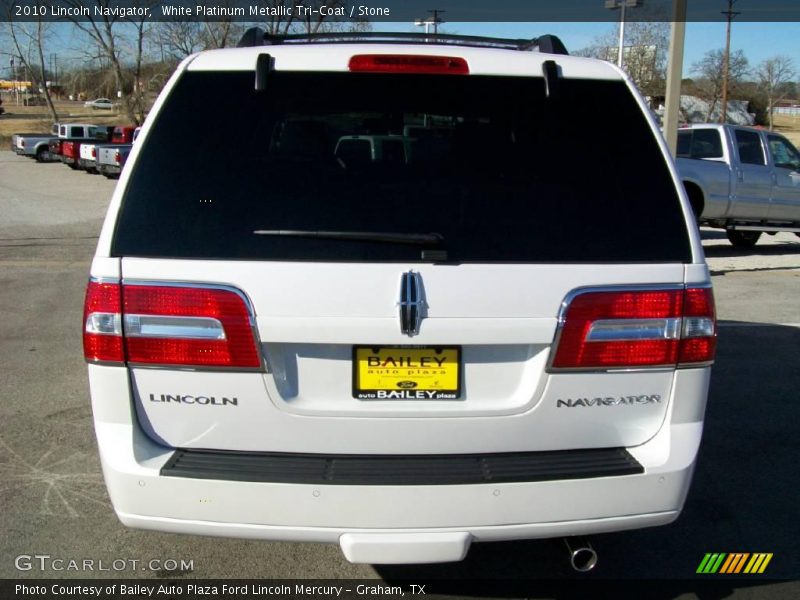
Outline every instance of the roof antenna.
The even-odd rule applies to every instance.
[[[544,53],[568,55],[569,53],[561,40],[556,35],[546,34],[541,36],[536,40],[539,51]]]
[[[262,29],[257,27],[253,27],[248,29],[244,32],[237,45],[237,47],[252,47],[262,45],[265,38],[265,31]]]

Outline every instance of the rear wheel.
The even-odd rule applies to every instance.
[[[695,219],[698,224],[700,223],[700,218],[703,211],[704,203],[703,193],[698,186],[690,182],[684,182],[684,187],[688,196]]]
[[[737,248],[750,248],[754,247],[762,234],[762,232],[754,231],[745,231],[729,230],[726,232],[729,240],[732,245]]]
[[[41,163],[49,160],[50,156],[49,149],[44,147],[40,147],[36,152],[35,157],[36,161]]]

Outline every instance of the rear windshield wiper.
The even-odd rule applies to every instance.
[[[254,230],[253,234],[258,235],[329,239],[383,242],[403,244],[422,245],[440,244],[444,242],[444,237],[437,233],[410,233],[339,231],[290,230]]]

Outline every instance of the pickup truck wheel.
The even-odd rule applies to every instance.
[[[726,232],[729,240],[732,245],[737,248],[750,248],[754,247],[762,234],[762,232],[754,231],[743,231],[729,230]]]
[[[35,157],[36,161],[41,163],[46,161],[50,159],[49,149],[41,147],[36,152]]]
[[[684,187],[687,193],[695,219],[699,225],[700,221],[700,218],[703,211],[704,203],[703,193],[699,187],[695,184],[690,182],[684,182]]]

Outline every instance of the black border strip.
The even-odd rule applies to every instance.
[[[437,9],[436,17],[442,23],[476,22],[617,22],[620,11],[606,9],[603,0],[561,0],[554,2],[523,0],[439,0],[433,4],[427,0],[350,0],[334,4],[336,10],[328,9],[322,20],[347,23],[384,22],[413,24],[417,19],[432,18],[432,5]],[[264,2],[257,0],[156,0],[146,3],[123,0],[108,0],[107,5],[113,9],[149,7],[149,11],[117,12],[111,14],[112,18],[134,21],[144,18],[145,22],[220,22],[229,21],[256,24],[272,20],[279,25],[292,21],[302,23],[319,18],[321,1],[304,3],[304,9],[292,8],[292,3]],[[104,17],[95,10],[96,2],[92,0],[80,0],[81,11],[65,11],[75,7],[64,0],[16,0],[10,4],[11,14],[0,6],[0,21],[35,22],[39,20],[62,23],[100,21]],[[800,21],[800,4],[795,0],[759,0],[755,2],[737,2],[733,5],[737,22],[783,22]],[[685,21],[722,22],[727,18],[723,13],[729,5],[724,0],[687,0]],[[655,21],[670,21],[673,13],[673,0],[647,0],[638,6],[626,11],[626,20]],[[269,15],[263,12],[267,5],[277,12]],[[46,6],[44,12],[33,7]]]

